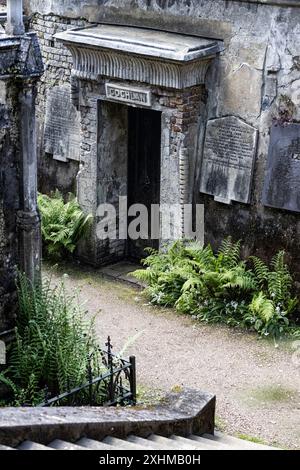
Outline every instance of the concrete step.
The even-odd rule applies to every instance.
[[[86,448],[88,450],[106,450],[110,451],[114,450],[118,450],[118,448],[106,443],[87,438],[81,438],[80,440],[76,442],[76,445],[82,447]]]
[[[214,432],[216,433],[213,435],[206,434],[201,437],[203,437],[207,439],[212,440],[216,442],[223,443],[231,447],[232,448],[247,450],[256,450],[254,449],[261,450],[276,450],[270,446],[265,445],[256,443],[249,441],[226,435],[222,433],[218,432]]]
[[[87,450],[87,448],[83,447],[80,446],[72,443],[57,439],[57,440],[52,441],[49,445],[50,448],[57,450]]]
[[[44,445],[30,441],[24,441],[23,443],[19,445],[17,449],[20,450],[55,450]]]

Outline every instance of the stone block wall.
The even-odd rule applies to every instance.
[[[207,120],[233,115],[259,130],[259,135],[250,204],[235,203],[228,205],[217,202],[210,196],[199,193],[199,181],[194,185],[194,201],[204,203],[206,210],[206,241],[216,246],[227,235],[243,239],[244,255],[257,253],[269,258],[276,250],[283,248],[288,252],[295,271],[300,278],[300,214],[263,206],[262,197],[270,138],[270,130],[274,122],[300,122],[300,6],[297,0],[202,0],[91,0],[87,2],[71,0],[46,2],[39,0],[31,0],[28,13],[32,14],[32,27],[37,30],[42,42],[44,58],[48,68],[40,87],[39,104],[41,136],[47,91],[54,85],[68,83],[71,69],[71,58],[64,49],[53,41],[52,36],[55,32],[67,28],[86,25],[93,22],[105,22],[141,26],[218,39],[224,42],[224,50],[209,71],[206,81],[207,101],[205,111],[201,110],[198,132],[198,162],[201,161],[205,129]],[[73,187],[77,165],[67,167],[43,157],[41,168],[41,181],[51,175],[51,186],[59,185],[62,189]],[[197,179],[201,174],[201,162],[196,167]]]

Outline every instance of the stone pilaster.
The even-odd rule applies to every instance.
[[[36,140],[35,106],[36,90],[36,80],[24,81],[19,95],[20,111],[20,128],[21,160],[20,164],[21,176],[20,186],[21,200],[21,210],[17,213],[19,237],[20,257],[20,268],[22,272],[26,273],[27,277],[34,281],[40,273],[41,249],[40,219],[37,206],[37,163]]]
[[[8,5],[8,15],[7,34],[0,35],[0,174],[0,331],[14,326],[17,309],[16,288],[15,279],[17,270],[24,272],[30,280],[34,282],[39,279],[40,271],[41,250],[40,221],[37,206],[37,166],[36,143],[35,103],[37,81],[43,72],[43,65],[37,38],[34,33],[23,34],[22,23],[22,7],[14,16],[13,7],[20,6],[20,2],[9,1]]]

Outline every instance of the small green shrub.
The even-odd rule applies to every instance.
[[[73,253],[77,246],[79,240],[85,236],[90,228],[93,219],[92,215],[86,215],[80,207],[77,200],[74,195],[70,194],[66,204],[61,194],[57,190],[51,197],[43,194],[39,194],[38,199],[38,203],[42,221],[42,236],[47,255],[53,258],[60,258],[67,253]]]
[[[201,321],[210,322],[222,322],[232,326],[241,325],[255,330],[261,335],[277,337],[286,331],[290,323],[289,318],[295,311],[299,301],[292,296],[293,280],[284,259],[285,254],[282,250],[274,258],[269,267],[258,258],[252,257],[248,263],[241,259],[241,242],[233,243],[229,237],[222,243],[219,252],[215,254],[210,246],[203,247],[194,242],[185,242],[179,241],[161,252],[150,250],[149,256],[143,262],[147,269],[135,271],[134,275],[139,279],[148,284],[146,292],[152,303],[166,307],[174,307],[180,312],[190,314]]]
[[[68,296],[63,283],[58,288],[51,288],[49,279],[41,285],[34,286],[24,277],[20,275],[18,284],[19,302],[19,313],[16,331],[16,337],[8,356],[8,369],[0,375],[0,381],[10,389],[12,397],[11,403],[17,406],[38,404],[44,401],[46,388],[50,396],[55,396],[82,385],[88,382],[88,366],[93,369],[94,374],[101,375],[103,368],[101,357],[93,329],[93,323],[86,320],[85,315],[73,297]],[[101,403],[101,393],[98,399]],[[85,398],[83,395],[82,401],[83,405]]]

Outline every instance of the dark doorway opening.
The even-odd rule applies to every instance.
[[[151,238],[151,206],[160,204],[161,153],[161,113],[156,111],[145,109],[129,107],[128,114],[128,201],[129,207],[135,204],[142,204],[148,209],[148,238],[133,240],[129,238],[128,243],[128,257],[135,260],[140,259],[146,256],[145,249],[149,247],[159,249],[159,240]],[[134,218],[129,218],[129,224]]]

